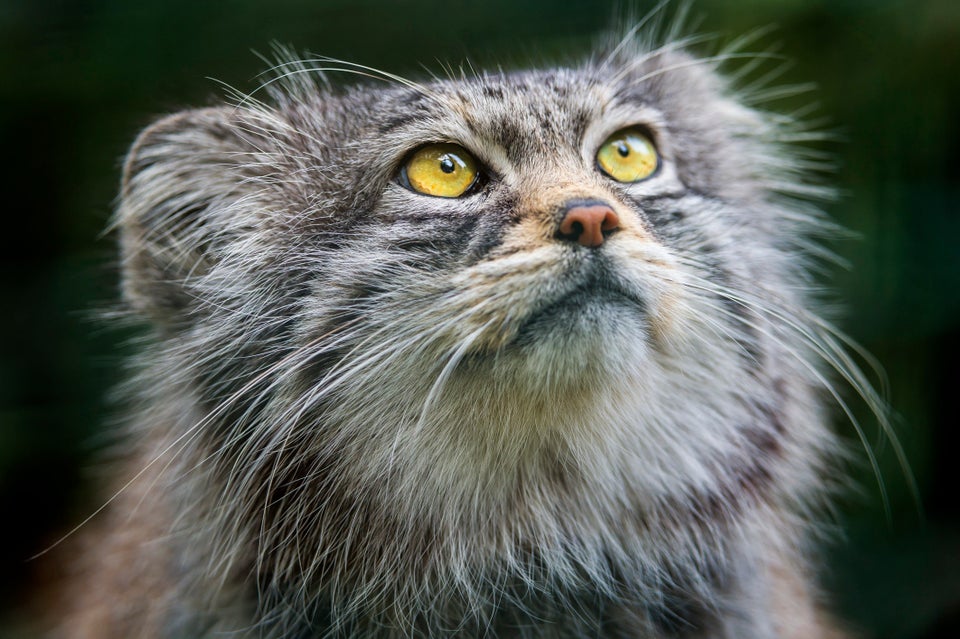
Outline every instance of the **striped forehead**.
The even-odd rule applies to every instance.
[[[539,152],[554,152],[578,148],[588,124],[599,115],[596,87],[569,73],[524,74],[500,85],[494,82],[483,83],[477,90],[461,92],[461,99],[473,101],[467,109],[467,123],[475,133],[488,139],[505,149],[511,161],[518,163]]]
[[[502,149],[511,164],[519,165],[539,155],[578,151],[588,125],[600,116],[608,92],[598,83],[572,71],[561,70],[546,72],[509,74],[479,78],[467,83],[440,82],[430,86],[425,93],[412,93],[400,101],[404,112],[392,118],[382,130],[426,126],[457,138],[456,131],[463,130],[469,138],[482,141]]]

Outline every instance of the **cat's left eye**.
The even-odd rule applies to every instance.
[[[627,183],[636,182],[649,178],[656,172],[660,162],[659,154],[649,136],[639,127],[630,127],[621,130],[608,137],[598,150],[596,160],[599,167],[605,174],[617,181]]]
[[[477,163],[469,152],[456,144],[432,144],[423,147],[412,154],[401,169],[400,180],[401,184],[413,191],[430,196],[450,198],[462,197],[476,182],[478,177]]]

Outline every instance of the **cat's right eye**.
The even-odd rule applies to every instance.
[[[656,149],[649,136],[639,127],[630,127],[621,130],[608,137],[598,151],[596,157],[597,164],[601,171],[615,180],[626,183],[637,182],[651,177],[659,167],[660,159]]]
[[[456,144],[433,144],[423,147],[412,154],[401,169],[400,184],[415,192],[436,197],[455,198],[464,195],[476,182],[479,174],[477,163],[469,152]]]

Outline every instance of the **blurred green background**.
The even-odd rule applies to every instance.
[[[213,78],[250,91],[264,65],[250,51],[268,52],[273,41],[413,76],[464,59],[510,67],[579,59],[611,20],[613,4],[572,0],[458,2],[338,0],[228,0],[209,4],[191,0],[6,0],[0,4],[0,208],[3,212],[0,333],[0,513],[0,637],[22,603],[32,564],[24,560],[97,506],[90,468],[115,411],[107,399],[129,336],[93,318],[96,309],[116,298],[113,237],[103,236],[116,192],[121,158],[137,131],[159,114],[216,100],[223,92]],[[852,266],[831,275],[844,301],[843,327],[878,357],[889,376],[897,429],[921,491],[920,515],[889,445],[877,447],[891,508],[887,517],[869,466],[861,459],[837,515],[840,533],[825,560],[826,579],[842,614],[871,637],[960,639],[960,514],[954,429],[958,428],[960,338],[960,0],[761,0],[742,1],[700,0],[692,9],[701,31],[718,35],[712,47],[762,25],[777,27],[759,46],[776,45],[793,63],[780,82],[816,81],[817,91],[770,106],[787,110],[816,101],[815,115],[841,139],[827,148],[836,156],[841,199],[829,207],[832,216],[861,237],[833,246]],[[651,6],[637,2],[638,14]]]

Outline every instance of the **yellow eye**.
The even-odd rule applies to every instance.
[[[659,166],[659,156],[652,142],[646,134],[639,127],[630,127],[619,131],[610,136],[601,146],[597,153],[596,160],[601,170],[610,177],[620,182],[628,183],[643,180],[653,175]]]
[[[427,195],[439,197],[454,198],[461,196],[474,184],[478,175],[477,164],[471,155],[462,147],[452,144],[433,144],[420,149],[413,154],[402,169],[402,179],[403,183],[414,191]]]

